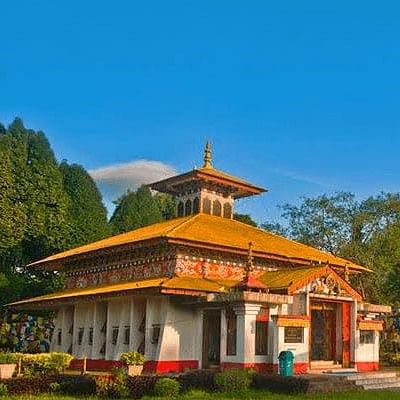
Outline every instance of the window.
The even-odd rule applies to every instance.
[[[226,313],[226,319],[227,335],[226,350],[226,354],[230,356],[235,355],[236,355],[237,330],[237,317],[234,311],[232,310],[227,310]]]
[[[203,212],[206,214],[211,214],[211,200],[208,198],[204,198],[203,203]]]
[[[62,343],[62,331],[60,328],[57,333],[57,344],[59,347]]]
[[[216,200],[214,200],[213,205],[213,215],[217,216],[221,216],[221,209],[222,209],[220,201]]]
[[[284,330],[284,342],[287,343],[303,343],[304,339],[304,328],[302,327],[285,327]]]
[[[191,200],[187,200],[185,204],[185,214],[186,216],[191,215],[192,211],[192,205]]]
[[[182,201],[178,203],[177,211],[178,217],[183,217],[184,215],[184,204]]]
[[[78,333],[78,345],[82,345],[83,338],[84,334],[84,328],[82,327],[83,328],[79,328]]]
[[[89,341],[88,343],[91,347],[93,344],[93,327],[91,327],[89,331]]]
[[[361,330],[360,333],[360,344],[374,344],[374,331],[370,330]]]
[[[124,344],[125,344],[129,345],[130,341],[130,328],[129,326],[125,326],[124,333]]]
[[[260,311],[256,318],[256,324],[255,347],[255,355],[268,355],[268,331],[269,313],[269,309],[266,307],[261,307]]]
[[[119,332],[119,327],[113,327],[112,332],[112,344],[114,345],[118,344],[117,343]]]
[[[157,344],[159,342],[160,330],[160,326],[158,325],[153,325],[152,330],[152,339],[151,341],[153,344]]]
[[[199,213],[199,209],[200,207],[199,202],[199,198],[196,197],[193,201],[193,214],[195,214]]]
[[[225,203],[223,209],[223,214],[224,218],[232,218],[232,207],[230,203]]]

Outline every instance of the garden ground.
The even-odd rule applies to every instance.
[[[195,390],[181,395],[178,397],[183,400],[222,400],[226,399],[257,400],[261,399],[270,400],[343,400],[400,400],[400,392],[390,391],[349,392],[314,395],[294,395],[294,396],[275,394],[260,390],[250,390],[233,393],[215,393],[213,394]],[[47,394],[45,395],[32,395],[6,396],[10,400],[82,400],[83,397],[62,396]],[[160,400],[160,397],[153,397],[147,396],[142,400]],[[98,397],[89,397],[88,400],[94,400],[99,399]]]

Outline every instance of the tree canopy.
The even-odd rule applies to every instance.
[[[114,233],[118,233],[125,232],[175,217],[175,204],[171,197],[164,194],[157,194],[153,196],[150,189],[144,185],[133,191],[129,191],[118,199],[115,203],[116,207],[114,212],[110,220],[110,224]]]
[[[264,227],[295,240],[349,259],[372,270],[373,273],[362,275],[361,279],[357,279],[354,283],[369,300],[380,302],[395,302],[400,295],[400,276],[398,272],[400,260],[400,194],[383,193],[377,196],[360,201],[356,199],[354,194],[347,192],[339,192],[332,195],[323,195],[313,198],[303,198],[300,205],[284,204],[281,208],[284,225],[262,225]]]

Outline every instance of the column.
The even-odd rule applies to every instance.
[[[233,308],[237,316],[237,358],[239,362],[245,364],[256,364],[255,346],[256,324],[256,318],[262,305],[244,303]]]

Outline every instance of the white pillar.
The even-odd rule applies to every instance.
[[[237,317],[237,358],[240,363],[248,364],[249,363],[256,363],[255,346],[256,324],[256,319],[260,309],[261,305],[245,303],[244,304],[233,307]]]

